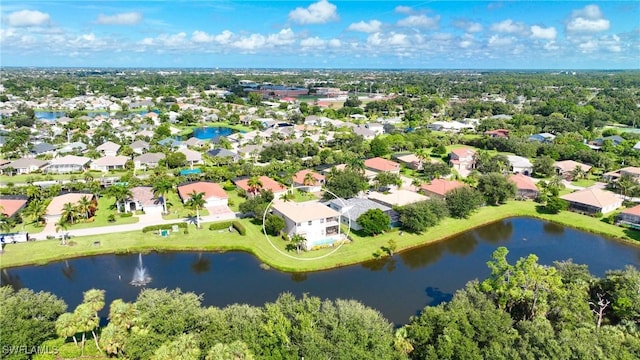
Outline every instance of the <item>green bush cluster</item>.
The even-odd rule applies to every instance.
[[[164,224],[148,226],[143,228],[141,232],[145,233],[158,230],[171,230],[174,225],[180,227],[178,228],[186,229],[187,227],[187,223],[174,223],[170,224]]]
[[[246,230],[243,224],[238,221],[233,221],[232,224],[233,228],[241,235],[243,236],[246,235]]]
[[[123,213],[119,214],[119,217],[122,218],[128,218],[133,216],[133,213],[129,212],[125,213]]]
[[[232,227],[232,223],[231,221],[227,221],[225,222],[221,222],[213,223],[209,225],[209,230],[221,230],[228,229],[231,225]]]

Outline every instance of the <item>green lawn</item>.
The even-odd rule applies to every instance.
[[[30,234],[34,234],[42,232],[44,230],[44,226],[41,225],[34,222],[31,222],[31,220],[24,219],[23,218],[24,222],[23,224],[19,224],[14,227],[9,231],[12,232],[27,232]]]
[[[195,216],[196,212],[195,211],[185,207],[178,195],[174,192],[167,193],[167,205],[169,214],[161,216],[166,220],[172,220],[183,219],[187,217]],[[200,212],[200,217],[205,216],[209,214],[207,209],[201,209]]]
[[[120,225],[136,223],[140,220],[136,216],[127,217],[121,217],[114,208],[115,200],[113,197],[100,197],[98,200],[98,207],[92,221],[88,222],[81,218],[78,223],[73,224],[69,226],[69,230],[81,229],[114,225]],[[111,214],[114,214],[116,222],[109,222],[108,219]]]
[[[293,192],[294,196],[293,201],[296,202],[303,202],[307,201],[316,200],[318,199],[318,197],[311,193],[299,190],[296,190]]]
[[[305,258],[318,257],[332,250],[326,249],[304,253],[299,256],[292,252],[288,253],[292,258],[283,255],[276,251],[265,238],[260,227],[251,223],[249,219],[240,220],[246,228],[247,235],[243,236],[225,231],[208,231],[206,226],[202,229],[196,231],[195,226],[190,226],[189,234],[170,235],[167,239],[151,234],[144,234],[140,231],[74,238],[75,246],[61,246],[57,240],[47,240],[24,244],[9,244],[2,255],[0,267],[8,267],[31,264],[41,264],[51,261],[74,257],[111,253],[132,253],[158,250],[215,251],[237,250],[250,252],[272,267],[287,271],[313,271],[349,265],[373,259],[375,253],[392,238],[397,244],[397,252],[446,238],[479,226],[510,217],[527,216],[555,222],[575,228],[628,241],[640,245],[640,232],[622,228],[591,217],[566,211],[555,215],[540,213],[536,210],[538,204],[528,201],[512,201],[503,206],[482,208],[468,219],[446,219],[436,226],[421,234],[391,232],[375,237],[362,237],[352,233],[353,242],[345,245],[333,254],[323,259],[309,260],[301,260]],[[279,239],[273,239],[275,246],[282,251],[287,243]],[[100,240],[101,246],[92,245],[95,240]]]
[[[585,187],[589,187],[595,184],[596,182],[596,180],[590,179],[578,179],[580,180],[572,181],[571,184],[575,186]]]
[[[246,199],[240,196],[236,190],[232,190],[230,191],[226,191],[226,192],[228,196],[228,205],[231,210],[238,213],[240,204],[246,201]]]
[[[62,174],[47,174],[37,173],[16,175],[14,176],[0,175],[0,184],[17,183],[27,183],[40,181],[63,180],[84,180],[85,172],[80,173]],[[128,171],[117,171],[105,173],[100,171],[87,171],[94,179],[99,179],[103,177],[123,176]],[[153,171],[142,171],[138,170],[135,175],[149,174],[153,174]]]

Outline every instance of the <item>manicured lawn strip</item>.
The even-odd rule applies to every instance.
[[[231,190],[233,191],[226,191],[226,192],[228,196],[228,205],[231,210],[238,213],[240,204],[247,200],[238,194],[236,190]]]
[[[595,184],[596,182],[595,180],[587,179],[579,179],[581,180],[572,181],[571,184],[575,186],[585,187],[589,187]]]
[[[90,222],[85,222],[81,214],[78,222],[69,226],[69,230],[81,229],[115,225],[120,225],[136,223],[140,220],[136,216],[126,217],[120,217],[116,210],[111,208],[115,203],[115,198],[111,197],[100,197],[98,200],[98,207],[94,217],[94,220]],[[115,214],[115,222],[109,222],[108,218],[110,214]]]

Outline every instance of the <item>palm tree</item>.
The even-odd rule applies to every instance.
[[[57,223],[55,229],[56,233],[67,230],[69,225],[65,218],[61,217]],[[63,234],[61,238],[61,245],[66,245],[66,234]]]
[[[311,186],[316,184],[317,181],[313,174],[311,172],[307,172],[309,173],[306,173],[304,178],[303,181],[303,185],[307,186]]]
[[[44,218],[47,212],[47,204],[44,200],[38,199],[30,201],[28,205],[23,212],[23,215],[33,218],[33,222],[41,224],[46,220]]]
[[[174,184],[172,179],[166,176],[159,176],[154,179],[152,189],[154,196],[158,197],[162,197],[163,203],[163,211],[166,215],[167,209],[166,194],[173,189]]]
[[[585,177],[586,173],[582,168],[580,165],[576,165],[574,169],[573,169],[571,173],[573,180],[577,180],[581,179]]]
[[[263,183],[261,181],[258,176],[254,176],[249,179],[247,183],[249,190],[250,193],[254,195],[258,193],[263,187]]]
[[[14,225],[12,219],[13,218],[8,217],[6,214],[0,213],[0,230],[1,230],[8,233]]]
[[[117,211],[120,212],[121,204],[124,208],[124,211],[127,212],[127,209],[125,205],[126,200],[132,197],[131,191],[127,185],[121,184],[111,186],[106,190],[106,194],[115,198],[115,203]]]
[[[295,246],[298,255],[299,254],[300,254],[302,246],[306,241],[306,238],[302,235],[298,234],[294,234],[291,238],[290,241],[293,246]]]
[[[287,191],[287,192],[281,195],[280,198],[282,200],[285,202],[287,202],[292,201],[295,197],[292,191]]]
[[[63,205],[61,218],[73,224],[75,219],[78,214],[78,209],[74,204],[70,203],[66,203]]]
[[[92,203],[87,196],[83,196],[78,202],[77,204],[77,208],[78,212],[84,214],[85,219],[88,219],[93,205]]]
[[[71,313],[62,313],[58,318],[55,323],[55,329],[57,334],[65,339],[69,337],[72,337],[76,346],[78,346],[77,339],[75,335],[77,333],[77,329],[75,321],[75,316]]]
[[[364,173],[365,169],[365,167],[364,160],[359,158],[354,157],[349,160],[345,168],[359,173]]]
[[[94,313],[94,318],[99,320],[98,312],[104,307],[105,303],[105,290],[91,289],[84,293],[83,304],[86,304]],[[98,325],[98,324],[93,328],[91,330],[95,343],[96,347],[100,350],[97,336],[94,330]]]
[[[197,228],[200,228],[200,220],[199,211],[204,207],[205,203],[204,196],[204,192],[197,192],[194,190],[189,194],[189,198],[185,205],[189,208],[196,211],[196,224]]]
[[[82,333],[82,354],[84,354],[84,347],[86,339],[86,332],[90,331],[95,334],[94,330],[99,326],[99,318],[96,313],[93,309],[91,305],[87,303],[83,303],[78,305],[74,311],[73,315],[76,319],[77,323],[77,330]]]

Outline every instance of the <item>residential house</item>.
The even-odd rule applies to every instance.
[[[161,160],[165,159],[165,153],[145,153],[134,158],[133,160],[134,164],[134,168],[140,170],[144,170],[157,167]]]
[[[370,140],[374,139],[377,134],[376,133],[376,132],[363,126],[359,125],[352,129],[354,134],[361,136],[366,140]]]
[[[515,183],[517,190],[517,198],[523,198],[534,199],[538,197],[539,191],[536,185],[530,177],[525,175],[521,173],[516,173],[518,174],[511,175],[509,179],[511,182]]]
[[[192,150],[188,149],[184,148],[186,149],[181,149],[176,152],[182,153],[186,156],[186,160],[189,164],[192,169],[194,165],[195,165],[203,163],[202,158],[202,153]]]
[[[10,218],[15,216],[22,209],[26,206],[28,199],[24,196],[13,196],[9,197],[4,197],[0,198],[0,213]]]
[[[411,154],[402,154],[393,156],[394,159],[405,166],[414,170],[422,170],[423,166],[423,160],[419,157],[414,154],[409,153]]]
[[[438,131],[452,132],[456,133],[461,131],[465,129],[473,130],[474,126],[470,124],[466,124],[461,122],[455,121],[436,121],[429,124],[428,123],[427,128],[431,130]]]
[[[618,216],[618,221],[623,224],[636,229],[640,230],[640,204],[631,208],[623,210]]]
[[[640,167],[626,167],[620,169],[603,174],[604,181],[617,181],[620,177],[625,176],[629,176],[633,178],[640,182]]]
[[[130,199],[127,199],[126,210],[132,212],[142,210],[146,214],[161,214],[163,210],[163,202],[161,198],[155,196],[153,192],[153,188],[151,187],[139,186],[141,187],[134,187],[130,189],[132,195]]]
[[[104,143],[95,148],[100,153],[105,156],[116,156],[118,152],[121,147],[120,145],[110,141],[108,141]]]
[[[76,156],[72,155],[69,155],[51,160],[47,166],[42,170],[46,173],[56,173],[60,174],[76,172],[81,172],[85,170],[88,166],[91,161],[91,159],[87,157]]]
[[[533,164],[527,158],[519,156],[513,155],[507,155],[506,157],[510,165],[511,171],[514,173],[521,173],[525,175],[530,175],[533,171]]]
[[[56,151],[56,147],[55,146],[48,143],[47,143],[41,142],[43,143],[39,143],[32,145],[29,151],[29,155],[30,157],[34,157],[42,155],[55,155]]]
[[[84,197],[90,200],[93,204],[93,212],[97,206],[97,200],[93,194],[85,193],[68,193],[66,194],[60,195],[53,198],[47,207],[45,218],[46,222],[55,224],[59,221],[63,213],[63,208],[65,204],[70,203],[75,206],[77,205],[80,200]]]
[[[598,138],[592,141],[592,144],[600,147],[604,145],[605,141],[611,141],[612,144],[617,146],[618,145],[622,144],[625,140],[625,139],[618,135],[613,135],[611,136],[604,137],[602,138]]]
[[[474,168],[475,164],[475,156],[476,152],[469,148],[464,147],[462,148],[453,149],[449,154],[449,164],[456,170],[470,170]]]
[[[215,183],[201,181],[178,186],[178,193],[184,204],[191,198],[191,194],[195,191],[197,193],[204,193],[205,207],[213,207],[228,206],[228,195],[221,186]]]
[[[173,138],[165,138],[165,139],[158,141],[158,145],[165,147],[167,147],[173,149],[179,149],[186,148],[186,144]]]
[[[3,173],[7,173],[7,175],[23,174],[27,174],[41,170],[49,163],[49,161],[39,160],[32,158],[22,158],[10,162],[7,164],[0,166]]]
[[[534,134],[529,137],[528,140],[531,141],[535,141],[543,143],[552,143],[555,139],[556,136],[552,134],[548,133],[537,133],[539,134]]]
[[[306,250],[319,246],[330,246],[334,243],[343,239],[343,235],[340,229],[340,218],[341,214],[337,211],[316,201],[302,202],[287,202],[276,200],[271,207],[274,215],[281,216],[285,221],[285,232],[291,237],[295,235],[301,235],[306,239],[303,245]]]
[[[322,191],[322,187],[325,183],[325,176],[310,170],[306,169],[298,171],[294,174],[293,178],[293,182],[294,186],[301,187],[301,190],[309,192],[318,192]],[[312,181],[310,182],[306,181],[309,173]]]
[[[213,149],[206,152],[206,154],[213,158],[226,159],[231,160],[229,161],[235,162],[239,161],[241,159],[240,155],[233,151],[222,148],[217,148],[219,149]]]
[[[509,136],[509,130],[507,129],[496,129],[492,130],[484,131],[484,135],[489,137],[496,138],[508,138]]]
[[[586,173],[590,171],[592,167],[588,165],[578,162],[571,160],[565,160],[561,161],[557,161],[552,165],[556,173],[564,178],[573,178],[574,172],[576,168],[579,168],[582,172]]]
[[[396,174],[399,174],[400,170],[400,164],[393,161],[378,157],[374,157],[376,158],[366,159],[364,162],[365,167],[370,170],[377,173],[384,172],[388,172]]]
[[[82,142],[73,142],[65,145],[60,149],[59,148],[58,153],[63,153],[78,152],[82,153],[86,151],[87,149],[87,145]]]
[[[425,201],[429,199],[428,197],[418,193],[406,190],[398,189],[394,189],[387,193],[382,193],[373,191],[369,193],[367,197],[371,200],[392,208],[395,206],[403,206],[411,204],[418,202]]]
[[[465,185],[464,183],[457,181],[437,178],[432,180],[427,184],[423,184],[419,187],[419,191],[430,198],[438,198],[443,199],[447,193],[457,188],[464,187]]]
[[[593,187],[578,191],[559,197],[569,202],[571,210],[591,214],[601,213],[604,214],[611,212],[622,206],[623,199],[611,192]]]
[[[373,131],[376,135],[382,135],[385,133],[385,129],[383,124],[379,123],[369,123],[365,125],[369,130]]]
[[[390,218],[391,226],[399,226],[399,214],[390,207],[365,198],[352,198],[350,199],[337,199],[331,200],[328,204],[329,207],[339,212],[342,223],[348,226],[353,230],[357,231],[362,230],[362,226],[357,223],[357,219],[366,212],[373,209],[379,209]]]
[[[124,170],[126,163],[129,159],[128,157],[124,156],[115,156],[107,155],[109,156],[104,156],[91,162],[90,169],[104,172],[108,172],[114,170]]]
[[[131,143],[130,147],[133,151],[134,153],[138,154],[142,154],[149,150],[150,144],[145,141],[141,140],[137,140],[132,143]]]
[[[185,141],[184,140],[184,144],[185,144],[188,146],[199,148],[205,147],[206,146],[208,142],[207,140],[203,140],[196,137],[192,137]]]
[[[262,186],[256,191],[258,192],[261,190],[271,190],[273,193],[275,198],[278,199],[282,195],[288,192],[288,188],[267,176],[261,176],[258,178]],[[248,183],[250,179],[248,178],[242,178],[234,181],[235,185],[239,188],[245,191],[248,195],[252,195],[251,192],[252,189],[249,187]]]

